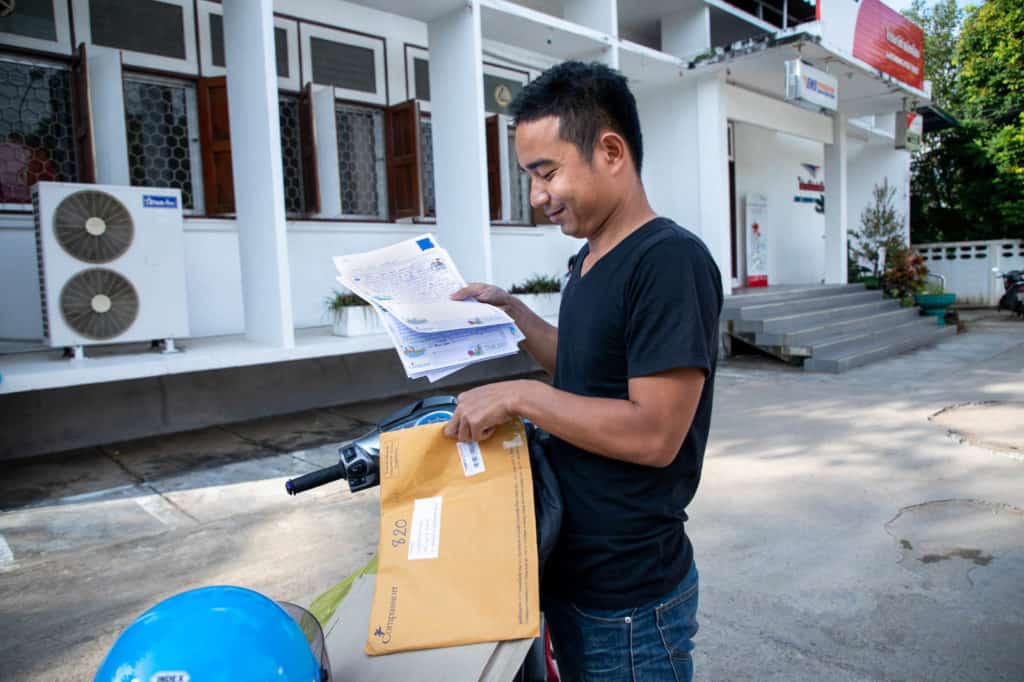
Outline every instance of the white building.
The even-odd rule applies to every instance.
[[[702,236],[719,264],[727,292],[762,274],[770,284],[845,283],[847,231],[856,227],[873,185],[885,179],[897,187],[901,213],[909,214],[909,153],[894,147],[907,112],[925,103],[922,31],[876,0],[596,0],[223,0],[18,0],[0,20],[0,410],[0,458],[400,392],[410,388],[385,350],[385,337],[338,338],[327,329],[322,299],[335,287],[331,256],[373,248],[433,230],[468,278],[507,286],[535,274],[560,275],[579,245],[552,226],[534,225],[526,176],[517,169],[507,105],[518,89],[548,66],[566,59],[601,60],[626,74],[638,100],[645,142],[644,180],[654,209]],[[172,187],[181,191],[188,332],[179,354],[160,354],[137,344],[94,347],[77,361],[39,345],[44,321],[30,188],[38,180]],[[821,71],[816,106],[786,100],[786,68],[796,60]],[[747,201],[755,201],[762,243],[757,266],[748,266]],[[522,359],[490,368],[495,373],[524,370]]]

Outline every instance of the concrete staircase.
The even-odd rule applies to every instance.
[[[921,316],[917,308],[902,308],[897,301],[885,298],[881,292],[866,290],[862,284],[797,287],[773,287],[757,292],[736,294],[726,299],[722,316],[724,333],[756,346],[785,361],[795,363],[801,362],[805,370],[836,373],[937,342],[957,333],[954,326],[938,327],[934,318]]]

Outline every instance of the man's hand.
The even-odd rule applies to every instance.
[[[482,303],[493,305],[509,315],[526,338],[521,345],[549,374],[553,374],[556,360],[557,342],[557,330],[533,312],[517,298],[499,287],[484,283],[472,283],[451,295],[452,300],[461,300],[473,298]]]
[[[474,298],[480,302],[500,308],[508,314],[508,307],[513,303],[513,297],[504,290],[494,285],[483,283],[472,283],[451,295],[452,300],[464,300],[468,298]]]
[[[494,433],[496,427],[509,421],[516,417],[515,407],[527,381],[507,381],[492,384],[473,389],[459,395],[457,408],[452,418],[445,426],[444,435],[462,442],[485,441]]]

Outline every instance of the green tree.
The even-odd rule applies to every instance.
[[[988,0],[980,7],[957,8],[955,0],[940,0],[929,7],[924,0],[917,0],[905,14],[925,30],[925,77],[933,82],[933,102],[961,120],[961,127],[927,135],[921,150],[912,157],[911,224],[913,243],[1024,237],[1024,121],[1021,103],[1024,93],[1024,7],[1020,0]]]
[[[1024,4],[1019,0],[988,0],[978,8],[971,8],[964,23],[957,51],[959,71],[958,82],[962,115],[978,130],[977,140],[996,171],[992,179],[992,202],[997,206],[1006,236],[1024,237]]]
[[[878,262],[882,248],[891,249],[904,243],[904,217],[897,213],[894,202],[897,188],[889,185],[886,177],[881,185],[875,185],[872,192],[872,200],[861,213],[861,230],[851,230],[849,235],[853,238],[850,243],[852,253],[857,259],[871,264],[872,273],[876,278],[879,274]]]
[[[924,0],[914,0],[910,8],[904,11],[904,15],[923,29],[925,34],[924,47],[924,62],[925,78],[932,82],[932,99],[939,106],[957,114],[958,99],[956,92],[957,86],[958,66],[955,57],[961,27],[964,17],[964,10],[958,6],[956,0],[940,0],[930,5]]]

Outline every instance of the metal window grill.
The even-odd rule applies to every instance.
[[[516,223],[529,223],[531,219],[531,211],[529,201],[530,180],[528,174],[519,167],[515,146],[515,131],[514,127],[508,127],[508,151],[510,190],[510,221]]]
[[[0,203],[31,203],[31,186],[40,181],[74,181],[78,179],[71,111],[71,76],[68,68],[17,61],[0,60]]]
[[[340,104],[336,108],[336,118],[342,212],[345,216],[377,219],[387,217],[387,202],[383,111]]]
[[[302,168],[301,145],[299,115],[299,102],[297,97],[281,95],[279,99],[279,108],[284,196],[286,212],[295,215],[302,214],[306,212]]]
[[[193,168],[199,154],[192,148],[195,136],[195,86],[183,83],[168,83],[126,77],[124,83],[129,158],[130,180],[132,185],[176,188],[181,190],[183,207],[187,209],[199,209],[193,180],[201,175]]]
[[[430,119],[425,117],[420,120],[421,159],[422,165],[423,193],[424,197],[423,203],[425,216],[436,217],[435,194],[435,186],[432,139],[432,124]]]

